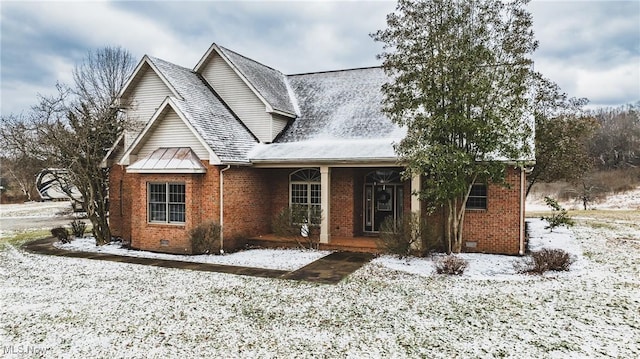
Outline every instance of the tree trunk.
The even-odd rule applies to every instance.
[[[446,231],[447,251],[447,255],[452,253],[452,229],[453,215],[452,210],[453,212],[453,206],[451,200],[449,200],[447,206]]]
[[[453,201],[453,209],[452,213],[453,229],[453,252],[456,253],[460,253],[461,247],[459,242],[460,238],[458,208],[458,203],[457,199]]]
[[[107,197],[106,182],[106,175],[100,168],[95,171],[91,171],[85,175],[88,177],[81,181],[87,185],[81,192],[83,197],[82,206],[86,213],[93,227],[92,232],[96,241],[96,245],[100,246],[109,243],[111,239],[111,235],[107,215],[107,208],[106,201]]]

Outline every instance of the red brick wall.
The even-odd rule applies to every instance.
[[[357,224],[354,221],[355,192],[354,179],[354,170],[350,168],[332,168],[331,171],[330,207],[331,211],[330,216],[330,231],[331,237],[353,237],[354,233],[354,228]],[[328,214],[323,212],[324,217]]]
[[[207,174],[139,174],[133,190],[132,223],[132,247],[149,250],[176,253],[191,253],[191,245],[189,239],[189,232],[193,227],[202,222],[205,208],[210,207],[207,203],[206,189],[212,186],[201,188],[205,175],[215,172],[215,168],[209,168]],[[148,222],[147,199],[147,184],[151,182],[176,182],[185,184],[185,194],[186,216],[184,224],[161,224]]]
[[[263,177],[268,184],[268,193],[271,206],[270,221],[282,211],[289,206],[289,174],[297,169],[263,169],[266,173]],[[268,232],[271,232],[270,227]]]
[[[467,251],[509,254],[519,254],[520,232],[520,198],[521,192],[520,169],[509,166],[507,170],[506,181],[511,187],[509,188],[493,184],[489,185],[487,193],[487,210],[466,210],[463,234],[463,250]],[[476,242],[476,248],[468,247],[465,242]]]
[[[271,203],[272,197],[272,191],[269,170],[244,167],[233,167],[224,172],[224,230],[225,238],[244,238],[256,236],[270,232],[272,207]]]
[[[490,184],[487,193],[487,210],[467,210],[465,215],[462,250],[466,252],[476,252],[515,255],[519,254],[520,244],[520,196],[521,192],[520,169],[508,166],[506,176],[506,182],[510,185],[510,189],[500,185]],[[445,228],[444,211],[439,209],[434,215],[426,216],[428,225],[434,239],[443,240],[446,234]]]
[[[209,166],[206,174],[138,174],[124,173],[122,166],[111,167],[110,182],[110,222],[113,235],[131,240],[133,247],[148,250],[178,253],[190,253],[191,248],[188,238],[189,229],[206,220],[219,221],[219,176],[221,167]],[[271,232],[271,223],[274,216],[289,205],[289,175],[296,168],[274,169],[261,169],[235,166],[224,172],[225,195],[224,202],[224,238],[252,237]],[[517,254],[519,249],[520,227],[520,169],[509,168],[506,181],[511,185],[510,189],[494,185],[488,187],[488,210],[471,210],[466,212],[464,235],[465,242],[475,242],[475,248],[463,246],[463,250],[482,252]],[[374,168],[331,168],[331,175],[331,233],[331,237],[349,237],[362,235],[362,211],[364,176]],[[147,223],[147,182],[184,182],[186,186],[186,222],[182,225]],[[406,180],[404,195],[405,214],[410,211],[410,183]],[[442,235],[442,221],[435,217],[429,219],[436,228],[438,237]],[[161,245],[161,240],[169,240],[169,245]]]
[[[175,253],[191,253],[191,246],[188,238],[189,232],[193,227],[206,220],[219,221],[219,169],[214,166],[209,166],[206,174],[147,174],[125,173],[124,168],[117,165],[111,168],[110,179],[110,225],[113,235],[122,237],[130,241],[133,248],[155,251]],[[184,224],[169,224],[149,223],[147,209],[147,186],[148,182],[170,182],[185,183],[186,218]],[[169,241],[165,245],[162,241]],[[120,188],[122,184],[122,197]]]
[[[143,174],[125,173],[121,166],[113,166],[110,179],[110,194],[111,208],[110,221],[113,234],[130,240],[133,248],[163,252],[178,253],[190,253],[189,231],[200,223],[210,220],[220,223],[219,200],[220,170],[225,167],[209,166],[203,161],[208,168],[206,174]],[[270,232],[271,222],[275,207],[281,209],[288,205],[288,171],[282,170],[258,169],[234,166],[224,172],[224,238],[245,238]],[[148,222],[147,203],[147,186],[148,182],[176,182],[185,183],[186,199],[186,219],[184,224],[161,224]],[[123,186],[123,195],[120,199],[120,186],[121,182]],[[168,241],[168,245],[160,242],[164,240]]]
[[[130,177],[125,176],[124,167],[119,165],[115,165],[110,168],[109,177],[109,223],[112,236],[116,237],[120,237],[128,239],[131,237],[131,220],[130,216],[131,210]]]

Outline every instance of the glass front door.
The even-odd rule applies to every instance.
[[[399,181],[399,176],[396,171],[376,171],[369,174],[366,179],[364,198],[364,232],[379,232],[381,224],[388,218],[395,221],[401,218],[403,211],[403,194],[404,188],[401,183],[383,183],[392,180]]]

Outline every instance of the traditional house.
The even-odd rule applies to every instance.
[[[392,147],[406,135],[406,130],[392,123],[381,111],[381,86],[388,79],[380,67],[288,75],[220,46],[213,44],[192,70],[145,55],[119,96],[119,102],[129,119],[139,125],[121,137],[106,156],[105,165],[110,167],[110,221],[113,234],[130,240],[133,248],[174,253],[191,253],[189,231],[204,220],[215,220],[221,224],[223,239],[242,238],[267,241],[277,239],[271,234],[271,223],[277,214],[290,206],[298,206],[313,214],[320,213],[319,240],[323,247],[371,250],[369,238],[376,236],[383,221],[390,217],[396,219],[410,212],[421,213],[422,203],[411,193],[421,187],[421,179],[403,180],[400,175],[402,168]],[[522,255],[524,248],[524,209],[525,171],[520,158],[505,162],[509,187],[486,184],[475,185],[468,203],[464,231],[464,249],[468,251]],[[442,221],[435,217],[430,218],[434,236],[442,235]]]

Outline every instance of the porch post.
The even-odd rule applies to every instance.
[[[322,214],[320,228],[320,243],[329,243],[330,239],[330,184],[330,166],[320,166],[321,182],[321,204]]]
[[[411,180],[411,193],[412,191],[411,200],[411,211],[419,216],[421,215],[421,205],[420,200],[418,195],[414,194],[414,192],[418,192],[422,190],[421,189],[422,184],[420,175],[414,175]]]
[[[422,182],[421,179],[422,179],[421,175],[414,175],[411,180],[411,212],[421,219],[422,214],[421,207],[421,202],[419,196],[413,192],[417,192],[421,191]],[[412,248],[416,250],[423,250],[422,246],[423,244],[421,240],[416,243],[412,243]]]

